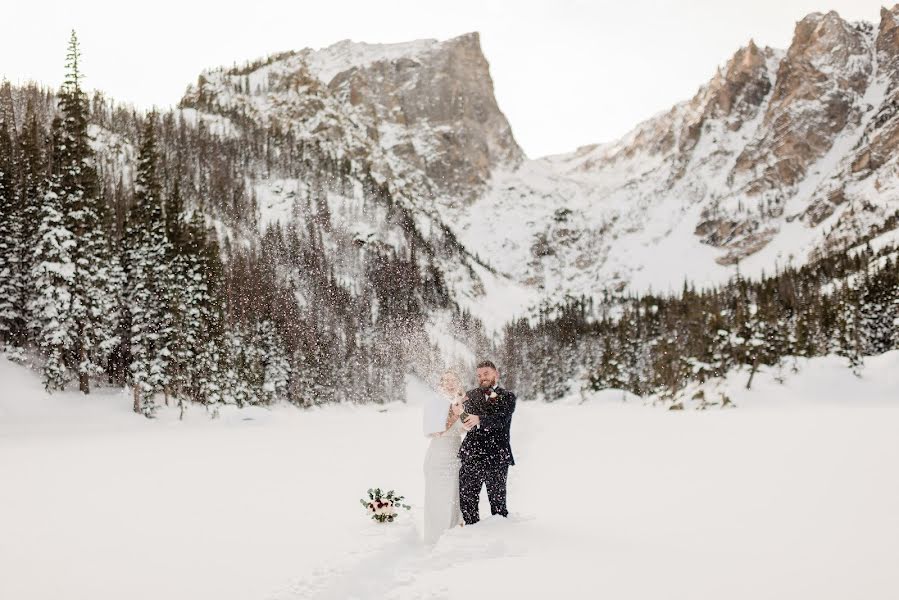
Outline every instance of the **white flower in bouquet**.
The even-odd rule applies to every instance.
[[[396,495],[393,489],[383,494],[380,488],[368,490],[369,500],[360,500],[361,503],[369,513],[372,519],[381,523],[388,522],[393,522],[397,516],[397,508],[404,508],[408,511],[411,507],[402,503],[404,496]]]

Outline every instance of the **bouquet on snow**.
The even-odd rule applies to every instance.
[[[412,507],[403,503],[404,497],[396,494],[394,490],[383,493],[380,488],[376,488],[367,490],[369,500],[361,499],[360,502],[370,515],[372,519],[381,523],[388,522],[393,522],[397,517],[397,509],[402,508],[408,510]]]

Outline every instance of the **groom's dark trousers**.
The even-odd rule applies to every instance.
[[[481,463],[469,463],[463,464],[460,470],[460,506],[465,524],[473,524],[479,520],[479,498],[482,487],[486,484],[487,493],[493,515],[508,516],[506,497],[508,465],[491,466]]]
[[[459,452],[461,461],[459,489],[461,511],[466,524],[476,523],[479,519],[479,497],[482,486],[486,486],[492,514],[507,517],[506,495],[508,467],[515,464],[510,445],[510,425],[516,402],[516,398],[513,392],[497,387],[491,390],[476,389],[468,392],[465,403],[466,412],[479,417],[480,425],[467,433]]]

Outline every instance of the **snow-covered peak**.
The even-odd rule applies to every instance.
[[[379,61],[392,61],[404,58],[413,59],[437,49],[441,43],[433,39],[425,39],[409,42],[386,44],[374,44],[344,40],[327,47],[315,51],[309,50],[304,51],[306,59],[310,72],[326,84],[330,83],[336,75],[355,67],[363,67]]]
[[[322,49],[285,53],[233,68],[206,70],[181,101],[181,107],[249,121],[262,125],[290,129],[298,136],[331,146],[333,155],[373,161],[373,171],[381,174],[393,190],[409,197],[425,198],[444,197],[452,202],[473,200],[483,189],[495,168],[517,165],[524,156],[496,102],[488,65],[477,33],[470,33],[446,40],[422,40],[393,44],[370,44],[345,40]]]
[[[700,286],[719,285],[737,273],[754,278],[789,263],[801,264],[823,252],[836,250],[871,231],[899,209],[899,186],[894,181],[899,152],[899,116],[894,107],[899,76],[890,62],[898,47],[897,8],[884,12],[879,32],[869,23],[849,23],[834,13],[813,13],[798,23],[789,50],[760,47],[750,40],[691,97],[639,124],[621,139],[525,163],[519,169],[498,171],[488,192],[474,205],[453,214],[457,237],[466,244],[477,245],[488,263],[534,291],[545,303],[571,295],[597,296],[606,290],[678,291],[686,280]],[[488,221],[510,223],[511,235],[494,239],[481,235],[477,222],[486,216]]]
[[[663,291],[680,289],[686,279],[700,286],[719,284],[736,274],[756,276],[789,262],[798,263],[864,235],[876,221],[899,208],[894,176],[899,126],[892,91],[899,80],[893,57],[899,55],[897,9],[884,12],[879,30],[870,24],[846,22],[835,13],[815,13],[798,22],[788,50],[761,47],[751,40],[731,56],[693,96],[639,124],[620,139],[533,161],[525,160],[494,97],[491,76],[476,33],[443,41],[421,40],[396,44],[370,44],[346,40],[321,49],[287,53],[237,69],[211,71],[186,98],[184,107],[295,129],[299,135],[333,147],[336,155],[371,161],[372,171],[427,229],[447,231],[487,271],[479,276],[487,297],[501,297],[509,312],[489,315],[496,321],[524,312],[528,306],[559,301],[567,294],[597,296],[608,290]],[[461,292],[475,314],[486,298],[471,288]],[[485,235],[482,224],[488,222],[503,235]],[[290,212],[283,199],[273,203]]]

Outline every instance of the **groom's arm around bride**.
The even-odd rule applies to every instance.
[[[511,423],[512,415],[515,409],[516,397],[514,393],[504,389],[496,388],[497,398],[495,402],[493,412],[486,412],[482,415],[479,415],[479,422],[480,426],[485,432],[493,430],[504,430],[508,432]]]
[[[515,394],[510,391],[498,387],[486,390],[478,388],[467,392],[463,410],[471,415],[462,423],[468,432],[460,450],[460,458],[497,465],[511,466],[515,464],[510,445],[510,427],[517,400]],[[495,394],[496,398],[490,398],[490,394]]]

